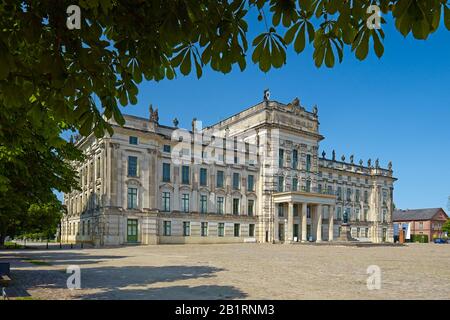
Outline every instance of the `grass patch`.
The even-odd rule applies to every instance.
[[[25,260],[25,261],[35,265],[48,266],[52,265],[51,264],[47,262],[40,260],[35,260],[27,258],[22,259]]]
[[[25,246],[12,242],[5,242],[4,246],[1,246],[0,248],[3,249],[24,249],[25,247]]]

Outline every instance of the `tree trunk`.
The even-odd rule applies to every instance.
[[[6,234],[2,233],[1,235],[0,233],[0,247],[3,247],[5,243]]]

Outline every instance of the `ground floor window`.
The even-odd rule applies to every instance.
[[[201,222],[201,236],[206,237],[208,234],[208,222]]]
[[[255,224],[250,224],[249,227],[249,237],[254,237],[255,235]]]
[[[218,226],[218,236],[220,237],[224,237],[224,223],[219,223]]]
[[[171,221],[165,221],[163,222],[164,230],[164,236],[170,236],[171,234]]]
[[[234,224],[234,235],[235,237],[239,237],[240,235],[240,224]]]
[[[190,236],[190,222],[185,222],[187,221],[183,222],[183,236]]]
[[[91,231],[90,228],[91,230],[90,220],[88,220],[87,223],[87,235],[90,235]]]
[[[83,221],[82,224],[82,234],[84,237],[85,233],[85,221]]]
[[[278,235],[279,241],[284,241],[284,224],[279,224],[279,233]]]

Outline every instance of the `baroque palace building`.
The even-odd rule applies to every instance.
[[[329,158],[324,151],[319,155],[319,142],[325,138],[319,132],[318,108],[308,111],[295,99],[289,105],[270,100],[269,92],[265,91],[264,100],[260,103],[204,129],[195,118],[190,131],[178,128],[178,120],[174,119],[173,127],[159,124],[158,110],[150,109],[150,118],[125,115],[126,124],[120,127],[112,121],[115,135],[97,139],[93,134],[76,140],[76,144],[86,155],[85,162],[74,164],[79,172],[81,188],[63,196],[67,211],[61,222],[61,240],[66,243],[85,242],[97,245],[191,243],[214,243],[255,242],[286,243],[313,241],[359,241],[379,243],[393,241],[393,174],[391,162],[386,169],[380,167],[379,160],[355,163],[352,155],[347,162],[344,156],[337,160],[334,150]]]

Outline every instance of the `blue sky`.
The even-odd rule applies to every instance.
[[[355,161],[379,158],[382,165],[386,166],[389,161],[393,161],[395,176],[399,179],[395,186],[395,203],[398,208],[446,207],[450,191],[450,99],[449,95],[450,59],[450,32],[442,28],[425,41],[418,41],[409,36],[405,39],[393,28],[392,21],[382,27],[386,33],[384,56],[379,60],[372,51],[364,62],[358,61],[351,52],[346,51],[343,62],[330,69],[323,67],[319,69],[314,66],[311,47],[299,55],[288,49],[287,63],[283,68],[263,73],[248,59],[248,68],[242,73],[236,68],[232,73],[224,75],[206,68],[202,77],[199,81],[194,74],[187,77],[180,75],[173,81],[145,82],[139,86],[140,91],[137,105],[123,108],[124,113],[147,117],[149,103],[159,108],[160,124],[170,124],[175,116],[179,119],[181,127],[189,128],[193,116],[203,121],[206,126],[261,101],[264,88],[270,88],[272,99],[286,103],[297,97],[308,110],[317,103],[319,110],[320,129],[325,138],[320,147],[320,152],[324,149],[329,155],[334,148],[338,156],[355,154]],[[261,29],[261,24],[250,22],[249,40]]]

